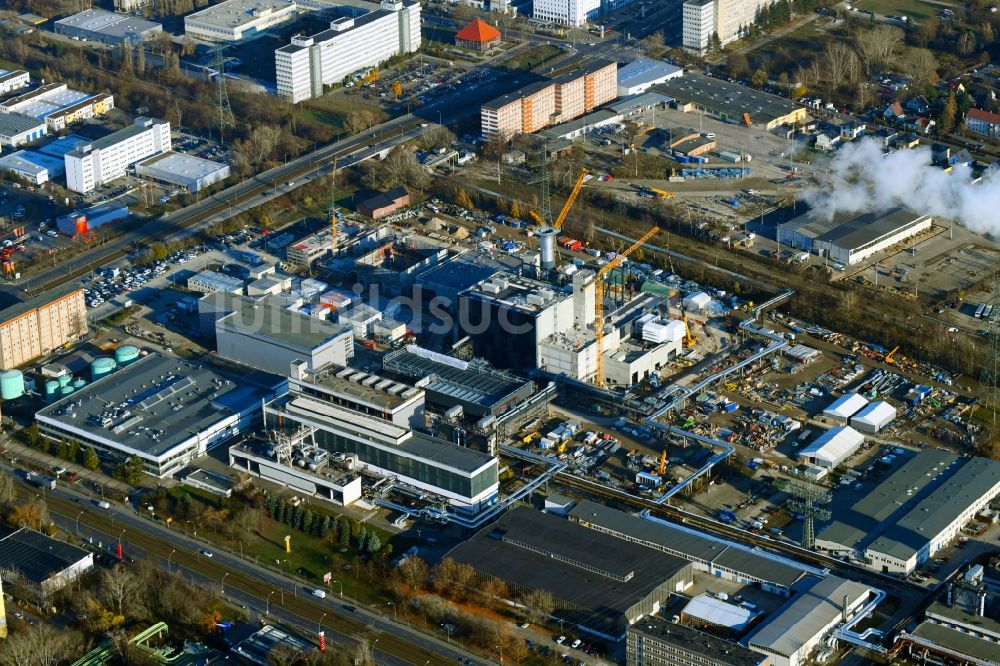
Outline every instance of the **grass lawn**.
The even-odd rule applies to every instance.
[[[561,51],[559,47],[549,44],[545,44],[536,46],[508,60],[506,64],[511,69],[531,69],[558,55]]]
[[[945,3],[941,2],[930,3],[922,0],[858,0],[854,5],[860,10],[870,10],[881,16],[889,15],[906,16],[911,19],[922,20],[936,15]]]
[[[339,92],[310,100],[297,106],[296,111],[302,115],[323,123],[335,126],[338,130],[343,128],[345,118],[354,112],[368,112],[374,114],[379,123],[388,118],[384,111],[377,106],[364,101],[360,96],[348,96]]]

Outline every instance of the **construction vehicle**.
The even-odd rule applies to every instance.
[[[649,192],[655,195],[659,198],[666,199],[671,199],[675,197],[675,193],[654,188],[648,188]]]
[[[685,329],[685,333],[684,344],[690,347],[695,345],[696,340],[692,334],[689,323],[688,317],[685,315],[682,319]]]
[[[667,467],[667,453],[665,448],[659,456],[659,460],[656,475],[662,478],[665,474]]]
[[[612,271],[622,265],[629,255],[639,248],[647,241],[660,231],[660,227],[654,227],[638,240],[602,267],[597,272],[594,279],[595,289],[595,320],[596,366],[595,385],[603,388],[604,380],[603,340],[604,336],[604,279]]]
[[[886,354],[883,360],[886,364],[892,364],[894,361],[894,357],[899,348],[898,345],[891,350],[891,351]]]
[[[747,127],[751,127],[752,125],[751,117],[750,117],[749,113],[744,113],[743,116],[743,121]]]

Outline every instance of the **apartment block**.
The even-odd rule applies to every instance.
[[[54,297],[48,294],[10,307],[0,312],[0,368],[5,370],[14,368],[51,351],[86,334],[88,330],[84,294],[81,289],[65,288]]]
[[[171,144],[169,122],[158,119],[140,117],[130,126],[95,141],[81,145],[65,155],[67,186],[73,192],[90,192],[97,186],[114,180],[125,175],[127,167],[154,155],[170,150]]]
[[[745,35],[749,27],[755,22],[758,9],[770,4],[772,0],[688,0],[683,4],[682,17],[682,43],[685,48],[701,53],[706,52],[713,34],[717,34],[723,46]]]
[[[492,100],[481,107],[481,128],[484,138],[500,135],[507,140],[518,134],[533,133],[550,125],[567,121],[581,116],[617,98],[617,63],[612,61],[595,60],[577,69],[551,80],[533,83],[517,91]]]
[[[296,35],[290,44],[275,50],[276,81],[278,94],[289,99],[294,103],[322,95],[326,86],[342,82],[352,74],[379,64],[397,55],[415,52],[421,45],[420,22],[420,4],[412,0],[401,1],[383,0],[378,9],[357,17],[341,17],[330,22],[330,28],[310,37]]]

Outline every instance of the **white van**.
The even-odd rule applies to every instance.
[[[317,597],[323,599],[327,598],[326,597],[326,591],[322,589],[315,589],[312,594]]]
[[[110,504],[106,501],[102,500],[97,502],[97,505],[99,508],[107,510],[110,509]]]

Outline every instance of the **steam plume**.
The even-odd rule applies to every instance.
[[[829,219],[840,213],[880,212],[902,205],[920,213],[927,213],[939,218],[952,219],[979,233],[1000,233],[1000,168],[990,169],[974,184],[970,168],[957,164],[950,173],[931,165],[931,148],[924,146],[910,150],[899,150],[883,155],[880,141],[868,138],[847,144],[825,165],[830,174],[818,174],[822,185],[804,191],[799,199],[809,204],[813,216]]]

